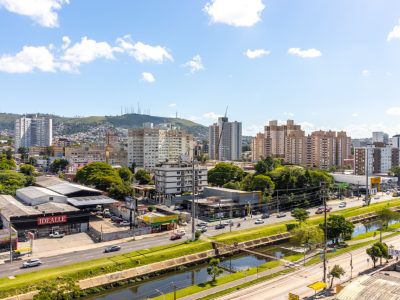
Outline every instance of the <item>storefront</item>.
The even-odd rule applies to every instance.
[[[147,214],[139,217],[140,220],[148,226],[151,227],[151,233],[156,233],[174,230],[177,228],[177,224],[179,219],[179,215],[167,215],[169,216],[159,214],[157,213],[149,213]]]

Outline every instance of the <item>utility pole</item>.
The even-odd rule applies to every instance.
[[[277,212],[278,216],[280,212],[279,209],[280,204],[279,201],[279,190],[277,190]]]
[[[13,261],[13,250],[12,235],[11,222],[9,225],[9,230],[10,246],[10,263],[14,262]]]
[[[195,239],[195,163],[194,156],[193,154],[192,165],[192,241],[195,241],[196,237]]]
[[[178,299],[177,298],[176,296],[178,295],[176,295],[177,289],[176,283],[175,285],[173,281],[171,284],[174,292],[174,300]]]
[[[366,165],[365,170],[366,176],[366,195],[365,202],[368,206],[370,204],[369,197],[369,162],[368,147],[366,147]]]
[[[323,282],[327,283],[326,273],[327,273],[327,229],[327,207],[325,195],[325,181],[324,183],[323,181],[321,190],[323,203],[324,207],[324,243],[323,268],[323,273],[324,271],[323,278]]]

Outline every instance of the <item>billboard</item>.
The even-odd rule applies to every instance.
[[[44,217],[40,217],[37,219],[37,223],[39,226],[56,224],[65,223],[67,222],[67,215],[60,215],[58,216],[52,216]]]

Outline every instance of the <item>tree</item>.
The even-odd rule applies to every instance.
[[[139,183],[140,185],[149,184],[151,182],[151,178],[150,173],[143,169],[139,169],[135,174],[135,178]]]
[[[129,168],[133,175],[134,173],[135,175],[136,164],[134,161]]]
[[[382,266],[382,260],[383,258],[388,259],[389,257],[389,253],[387,244],[381,242],[377,242],[371,247],[373,248],[375,247],[379,249],[379,251],[375,250],[377,249],[372,250],[376,257],[376,259],[380,258],[380,263]],[[371,256],[368,252],[366,253]],[[375,264],[374,262],[374,266],[375,268]]]
[[[20,166],[20,172],[28,176],[32,176],[34,175],[36,171],[34,167],[30,164],[24,164]]]
[[[0,194],[14,195],[16,194],[16,190],[24,187],[29,185],[33,182],[30,177],[31,176],[25,176],[22,174],[12,170],[8,170],[4,171],[0,171]]]
[[[121,167],[123,168],[118,169],[118,173],[122,180],[127,183],[131,183],[133,178],[133,175],[130,169],[126,167]]]
[[[299,223],[300,224],[307,221],[306,220],[309,218],[309,212],[307,210],[300,208],[295,208],[291,213],[292,217],[294,217]]]
[[[17,151],[21,156],[21,160],[24,162],[28,160],[29,154],[29,148],[24,147],[20,147]]]
[[[332,240],[336,243],[338,243],[340,239],[344,240],[348,240],[352,238],[351,237],[353,233],[354,228],[354,224],[348,221],[342,216],[334,215],[330,215],[327,221],[327,235],[328,239]],[[321,228],[324,228],[324,224],[320,224]]]
[[[95,188],[105,191],[107,191],[113,184],[118,185],[122,185],[123,182],[119,175],[117,171],[107,164],[102,162],[93,162],[78,170],[75,180],[78,182],[83,184],[95,186]]]
[[[257,174],[265,174],[272,171],[278,167],[281,166],[281,160],[273,158],[269,156],[269,157],[266,158],[261,160],[254,166]]]
[[[373,263],[375,269],[376,266],[376,263],[381,256],[382,256],[382,253],[380,247],[376,246],[376,244],[375,243],[372,247],[367,249],[366,252],[371,259]]]
[[[208,173],[208,180],[209,184],[216,186],[222,186],[227,183],[230,182],[238,182],[242,180],[243,178],[244,173],[242,169],[241,168],[230,163],[221,162],[216,165],[215,168],[211,169]]]
[[[330,272],[329,274],[331,277],[330,289],[332,288],[335,277],[337,279],[339,279],[346,273],[342,267],[338,265],[334,265],[334,266]]]
[[[110,188],[108,189],[108,193],[111,198],[119,200],[123,200],[126,198],[124,197],[129,197],[133,196],[134,192],[132,187],[128,184],[126,183],[124,183],[119,185],[115,184],[112,184]]]
[[[50,166],[50,171],[53,173],[57,173],[65,171],[65,170],[69,164],[68,160],[64,159],[56,158]]]
[[[324,232],[319,226],[307,225],[302,224],[294,229],[292,232],[292,240],[297,246],[308,245],[310,249],[311,247],[322,243],[324,239]]]
[[[6,154],[1,154],[0,157],[0,170],[14,170],[16,169],[16,165],[14,160],[12,158],[8,159]]]
[[[222,274],[224,270],[219,267],[220,261],[220,260],[216,258],[212,258],[209,262],[209,265],[207,269],[207,273],[211,276],[212,276],[212,281],[215,282],[216,278]]]
[[[393,166],[390,170],[390,174],[397,177],[400,177],[400,166]]]
[[[382,231],[386,231],[388,229],[390,221],[391,222],[400,220],[400,213],[394,211],[388,208],[385,208],[377,212],[378,220],[379,220],[381,224],[380,236],[380,240],[382,243]]]
[[[241,187],[239,182],[229,182],[225,184],[224,183],[223,187],[228,189],[239,190],[240,190]]]

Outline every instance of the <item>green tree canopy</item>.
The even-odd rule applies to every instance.
[[[394,211],[389,208],[385,208],[381,210],[376,212],[378,217],[378,220],[381,222],[382,230],[387,230],[390,222],[400,220],[400,213]]]
[[[53,162],[50,166],[50,170],[52,173],[56,173],[65,171],[65,170],[69,164],[68,160],[59,158],[58,158],[53,161]]]
[[[268,157],[257,162],[255,166],[254,165],[257,174],[265,174],[272,171],[280,166],[281,166],[281,160],[274,158],[273,158],[269,156],[270,157]]]
[[[5,170],[7,171],[0,171],[0,194],[14,195],[16,194],[16,190],[32,184],[34,180],[29,176],[26,176],[21,173],[19,173],[15,171],[9,170]]]
[[[0,170],[14,170],[16,169],[16,165],[14,160],[11,158],[7,158],[7,155],[5,154],[1,154],[0,157]]]
[[[382,258],[386,258],[386,260],[389,256],[388,250],[388,246],[385,243],[377,242],[372,247],[367,249],[366,252],[371,258],[373,263],[374,267],[376,267],[376,262],[380,259],[382,265]]]
[[[327,235],[328,239],[332,240],[337,243],[339,242],[339,239],[346,240],[350,240],[353,233],[354,228],[354,224],[348,221],[342,216],[334,215],[330,215],[327,221]],[[324,224],[320,224],[321,227],[324,228]]]
[[[331,278],[330,288],[332,288],[335,277],[337,279],[339,279],[346,273],[342,267],[338,265],[334,265],[334,266],[331,270],[329,274]]]
[[[400,166],[394,166],[390,169],[390,173],[394,176],[400,177]]]
[[[120,200],[124,200],[125,198],[126,197],[133,196],[134,192],[132,186],[131,188],[130,184],[124,183],[119,185],[113,184],[111,186],[108,190],[109,196],[114,199]]]
[[[249,174],[243,179],[242,184],[242,189],[246,191],[260,191],[265,195],[272,195],[274,191],[275,185],[274,183],[269,176],[265,175],[260,175],[262,174],[256,175]]]
[[[131,183],[133,178],[133,175],[130,169],[126,167],[121,167],[123,168],[118,169],[118,173],[121,178],[124,182]]]
[[[219,267],[220,261],[218,258],[213,258],[209,261],[209,265],[207,269],[207,273],[211,276],[212,276],[212,281],[215,282],[216,278],[222,274],[224,270]]]
[[[224,183],[223,187],[228,189],[239,190],[241,189],[241,186],[239,182],[229,182],[225,184]]]
[[[76,181],[83,184],[88,185],[94,186],[98,189],[105,191],[107,191],[113,184],[118,185],[122,185],[123,182],[119,175],[117,171],[107,164],[102,162],[94,162],[87,165],[79,170],[76,175]]]
[[[20,172],[26,175],[31,176],[35,175],[36,170],[35,169],[31,164],[24,164],[20,166]]]
[[[139,183],[141,185],[145,184],[149,184],[151,181],[151,176],[149,172],[143,169],[139,169],[135,174],[135,178]]]
[[[221,162],[216,165],[215,168],[211,169],[208,173],[208,183],[214,186],[222,186],[227,183],[230,182],[238,182],[242,180],[243,178],[244,173],[242,169],[241,168],[230,163]]]
[[[310,248],[317,245],[322,243],[324,239],[324,233],[322,229],[318,226],[308,225],[303,224],[293,229],[292,234],[292,240],[296,245],[301,246],[307,244],[308,244]]]
[[[295,208],[291,213],[292,217],[294,217],[299,223],[300,224],[306,222],[309,217],[309,212],[307,210],[300,208]]]

